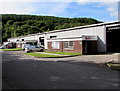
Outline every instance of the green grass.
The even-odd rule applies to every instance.
[[[45,53],[51,53],[64,55],[72,55],[70,56],[82,55],[79,53],[69,53],[61,52],[57,52],[45,51]]]
[[[45,54],[33,53],[25,53],[25,55],[29,55],[37,57],[47,57],[52,58],[55,57],[53,58],[57,57],[61,57],[63,56],[55,55],[51,55]]]
[[[16,48],[12,49],[0,49],[3,51],[18,51],[23,49],[20,48]]]
[[[119,70],[120,72],[120,63],[119,62],[109,61],[111,62],[107,62],[106,65],[111,68],[117,70]]]

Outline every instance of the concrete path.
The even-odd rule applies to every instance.
[[[99,64],[100,63],[104,63],[108,62],[112,60],[120,61],[119,58],[120,58],[120,54],[116,53],[112,54],[108,54],[96,55],[89,55],[77,56],[73,58],[72,59],[76,61],[81,61],[81,60],[85,62],[89,62],[98,63]]]

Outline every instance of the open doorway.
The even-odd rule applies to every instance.
[[[97,52],[97,41],[83,41],[83,53],[84,55],[89,54],[96,54]]]
[[[39,41],[42,46],[44,46],[44,37],[39,37]]]
[[[117,53],[120,52],[120,27],[116,26],[117,27],[111,27],[107,28],[106,34],[107,46],[107,52]]]

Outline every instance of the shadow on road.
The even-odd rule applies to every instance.
[[[31,59],[22,59],[20,55],[16,55],[10,52],[4,52],[3,55],[2,71],[3,81],[3,89],[118,89],[118,72],[114,70],[109,69],[103,66],[94,64],[93,63],[83,62],[74,62],[74,60],[66,61],[43,61]]]

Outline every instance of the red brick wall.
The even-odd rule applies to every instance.
[[[63,42],[62,41],[58,42],[60,43],[60,49],[53,49],[52,46],[52,42],[48,42],[48,50],[46,51],[51,51],[58,52],[62,52],[63,44]]]
[[[16,48],[18,48],[22,48],[22,43],[21,43],[16,43]],[[20,47],[19,46],[19,44],[20,44]]]
[[[79,43],[83,41],[74,41],[74,48],[72,49],[64,49],[64,42],[61,41],[60,44],[60,49],[54,49],[51,47],[52,43],[53,42],[48,42],[48,50],[47,51],[61,52],[75,53],[81,53],[82,55],[82,44]]]
[[[73,49],[65,49],[62,51],[67,52],[70,53],[68,52],[73,53],[81,53],[82,55],[82,44],[79,43],[82,41],[74,41],[74,45],[73,43],[74,47]],[[63,45],[64,47],[64,44]]]

